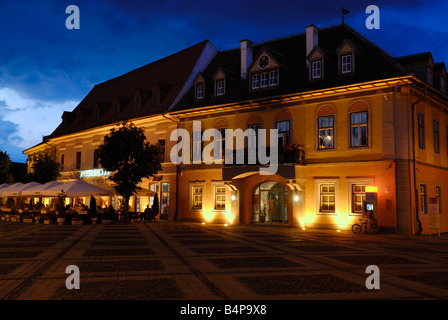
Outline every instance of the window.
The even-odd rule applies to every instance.
[[[161,148],[161,151],[163,162],[165,161],[165,139],[158,139],[158,144]]]
[[[81,166],[81,152],[77,152],[76,157],[76,170],[80,170]]]
[[[252,77],[252,89],[255,89],[260,87],[260,75],[258,74],[253,74]]]
[[[348,73],[352,72],[352,54],[346,54],[348,55],[343,55],[341,58],[341,73]]]
[[[422,184],[421,183],[419,192],[420,202],[420,212],[424,214],[427,214],[427,200],[426,185]]]
[[[193,131],[192,140],[193,138],[192,145],[192,159],[193,163],[200,163],[202,160],[202,153],[204,145],[204,140],[203,142],[202,137],[203,133],[201,128],[200,127],[198,128],[194,128]]]
[[[217,96],[224,95],[224,80],[220,80],[216,82],[216,94]]]
[[[437,198],[438,204],[438,210],[440,216],[442,214],[442,210],[441,195],[441,188],[440,186],[436,186],[435,189],[435,197]]]
[[[205,86],[202,82],[201,84],[197,84],[196,87],[196,99],[203,99],[205,96],[205,91],[204,93]]]
[[[278,78],[277,71],[278,70],[274,70],[269,72],[269,86],[273,86],[277,85]]]
[[[440,153],[440,148],[439,131],[439,123],[437,120],[433,120],[433,129],[434,147],[434,152],[436,153]]]
[[[363,209],[363,203],[366,199],[366,195],[365,191],[366,185],[362,185],[354,184],[352,186],[352,213],[357,213],[362,214],[364,210]]]
[[[219,128],[221,129],[216,129],[219,131],[220,135],[214,142],[215,143],[214,148],[216,157],[214,158],[220,158],[224,159],[225,155],[225,128]]]
[[[97,149],[95,149],[93,155],[93,168],[98,168],[99,166],[99,159],[98,154],[99,150]]]
[[[196,210],[200,210],[202,209],[203,199],[203,187],[201,186],[192,186],[192,199],[193,204],[192,209]]]
[[[154,106],[158,106],[160,102],[160,93],[158,92],[154,92],[153,97],[153,104]]]
[[[65,170],[64,169],[65,155],[66,154],[61,154],[61,170]]]
[[[215,186],[215,190],[214,209],[217,210],[225,210],[226,203],[226,187],[224,186]]]
[[[333,184],[321,184],[320,187],[320,212],[325,213],[334,213],[335,211],[335,185]]]
[[[270,70],[272,71],[267,71],[262,73],[258,73],[252,74],[252,78],[251,87],[252,89],[265,88],[270,86],[274,86],[278,85],[278,70]]]
[[[313,61],[311,65],[311,75],[312,79],[322,78],[322,61],[320,60],[317,61]]]
[[[418,113],[418,138],[419,148],[425,149],[425,132],[424,119],[424,115],[420,113]]]
[[[351,131],[351,147],[368,146],[368,141],[367,112],[363,110],[363,112],[350,113]]]
[[[135,111],[137,111],[137,112],[141,110],[141,99],[140,97],[136,97],[135,100]]]
[[[287,121],[283,121],[277,122],[278,136],[278,147],[284,146],[290,144],[290,122],[289,120]]]
[[[334,148],[334,117],[335,116],[332,115],[328,116],[324,116],[318,117],[318,133],[319,143],[318,148],[321,149],[325,149]]]
[[[268,85],[268,73],[266,72],[262,73],[261,74],[260,83],[260,87],[267,87]]]
[[[248,125],[248,129],[253,129],[249,131],[248,132],[248,139],[247,137],[248,145],[248,152],[251,153],[256,153],[258,149],[257,150],[258,144],[258,131],[261,127],[261,124],[257,123],[259,124],[252,124]]]

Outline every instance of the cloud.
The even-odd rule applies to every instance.
[[[15,161],[22,161],[27,158],[16,151],[26,149],[41,142],[43,136],[51,134],[54,129],[60,124],[62,112],[66,110],[72,110],[79,102],[70,100],[66,101],[49,101],[41,100],[26,96],[11,88],[0,88],[0,149],[11,151],[11,158],[16,157]]]

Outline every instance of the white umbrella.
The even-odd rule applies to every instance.
[[[8,196],[8,194],[16,192],[18,192],[23,185],[24,187],[24,184],[19,182],[19,183],[14,184],[4,188],[0,189],[0,196],[4,197]]]
[[[57,181],[52,181],[46,183],[42,185],[38,185],[28,188],[24,189],[19,193],[23,196],[38,197],[46,196],[47,195],[46,190],[53,187],[58,186],[65,185],[61,182]]]
[[[0,189],[2,189],[11,186],[9,184],[5,183],[4,183],[0,185]]]
[[[84,197],[93,195],[94,196],[106,196],[111,194],[111,192],[107,190],[97,186],[95,186],[80,180],[76,180],[67,183],[49,188],[44,192],[50,196],[56,196],[63,191],[69,197]]]
[[[15,197],[20,196],[20,192],[23,190],[25,190],[32,187],[42,185],[39,183],[35,182],[31,182],[26,184],[21,183],[17,183],[11,186],[0,190],[1,193],[3,197]]]

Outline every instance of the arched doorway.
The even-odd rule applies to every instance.
[[[281,183],[274,181],[266,181],[255,187],[252,196],[252,219],[253,223],[273,223],[288,224],[289,217],[288,216],[288,189]]]

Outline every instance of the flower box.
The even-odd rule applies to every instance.
[[[44,224],[52,224],[52,221],[50,220],[45,219],[44,222]]]
[[[111,224],[111,219],[103,219],[102,222],[102,224]]]
[[[82,225],[83,223],[83,221],[81,220],[72,220],[72,225]]]
[[[32,223],[33,221],[33,219],[31,218],[24,218],[23,221],[25,223]]]

